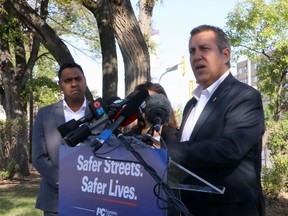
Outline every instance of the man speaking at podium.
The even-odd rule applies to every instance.
[[[262,136],[264,132],[264,117],[261,96],[257,90],[235,79],[229,70],[230,66],[230,56],[231,48],[230,42],[223,30],[217,27],[206,25],[195,27],[191,32],[189,44],[190,63],[198,85],[193,92],[193,98],[189,100],[184,109],[183,118],[178,135],[179,143],[168,145],[169,153],[172,159],[215,186],[222,186],[226,188],[224,194],[186,191],[181,191],[181,198],[191,213],[195,216],[260,216],[265,215],[264,204],[260,180],[261,164],[261,150]],[[192,176],[186,183],[194,184]]]

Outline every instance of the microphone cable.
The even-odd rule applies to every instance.
[[[95,146],[91,145],[92,151],[94,156],[103,160],[111,160],[120,162],[133,163],[139,164],[143,166],[143,167],[150,175],[156,182],[156,184],[153,189],[153,192],[157,198],[157,205],[160,209],[167,210],[173,206],[175,207],[175,209],[181,212],[183,216],[193,216],[188,210],[187,208],[179,198],[175,195],[173,191],[169,186],[169,185],[162,180],[163,178],[160,177],[154,168],[149,165],[143,158],[139,152],[134,149],[132,144],[133,140],[134,139],[127,139],[118,129],[115,133],[116,137],[122,141],[122,142],[110,150],[105,152],[99,152],[97,146],[95,151]],[[107,154],[124,145],[125,146],[127,150],[131,152],[136,159],[136,161],[132,160],[124,160],[112,158],[107,158],[101,155]],[[165,207],[161,206],[160,201],[160,200],[168,206]],[[163,198],[163,192],[165,193],[167,198]],[[164,175],[167,170],[167,168],[163,174]]]
[[[143,158],[140,154],[140,153],[136,151],[133,147],[127,140],[122,133],[117,136],[123,143],[126,147],[134,156],[137,160],[152,177],[156,182],[157,183],[154,188],[154,192],[158,199],[161,200],[165,201],[167,203],[170,201],[174,207],[186,216],[192,216],[191,212],[190,214],[187,208],[180,199],[176,197],[173,191],[162,179],[157,173],[154,168],[149,165]],[[169,201],[160,196],[162,190],[163,191],[164,191],[167,196],[170,200]],[[162,207],[157,203],[159,208],[162,209],[167,209],[167,207]],[[159,187],[158,192],[157,194],[156,190],[157,187]]]

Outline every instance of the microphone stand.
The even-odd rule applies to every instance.
[[[147,132],[142,138],[141,141],[152,147],[157,148],[157,146],[153,143],[157,140],[153,139],[153,135],[155,130],[153,125],[152,125]]]

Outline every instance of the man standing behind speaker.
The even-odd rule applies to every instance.
[[[57,127],[74,118],[76,120],[84,116],[86,111],[88,112],[88,102],[85,97],[86,85],[86,80],[81,66],[75,63],[66,63],[61,66],[58,73],[59,82],[59,86],[63,92],[64,96],[64,99],[56,103],[39,109],[34,123],[32,145],[32,162],[34,167],[38,170],[42,177],[36,203],[36,207],[44,211],[44,216],[54,216],[58,215],[58,200],[59,166],[59,148],[63,141],[61,135],[58,130]]]
[[[198,216],[260,216],[265,215],[264,202],[260,181],[262,136],[264,132],[264,116],[261,96],[258,91],[234,78],[230,71],[230,58],[231,46],[228,38],[221,28],[208,25],[203,25],[195,28],[191,31],[189,45],[190,63],[198,85],[193,92],[193,98],[189,100],[184,109],[182,122],[179,129],[178,145],[174,143],[168,146],[170,156],[174,160],[214,185],[226,187],[224,194],[218,194],[186,191],[182,191],[181,196],[182,200],[193,215]],[[195,184],[192,176],[186,183]]]

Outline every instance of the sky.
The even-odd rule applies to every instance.
[[[225,27],[227,14],[233,9],[238,0],[179,0],[163,0],[163,4],[157,3],[153,12],[153,18],[152,28],[159,31],[159,41],[157,58],[151,56],[151,72],[152,82],[159,82],[159,79],[163,73],[160,83],[163,86],[174,109],[183,108],[189,99],[189,81],[194,79],[193,73],[190,66],[188,48],[188,43],[190,31],[195,27],[202,24],[208,24],[217,26],[221,28]],[[86,57],[74,53],[76,61],[82,66],[86,76],[88,87],[92,90],[96,90],[101,97],[102,93],[102,68],[100,60],[92,60]],[[119,57],[122,53],[118,52],[119,80],[118,83],[118,96],[124,99],[124,71],[123,60]],[[166,69],[180,63],[182,55],[184,56],[186,67],[186,74],[182,76],[180,66],[179,69],[165,74]],[[139,13],[136,8],[136,4],[137,0],[130,0],[137,18]]]

